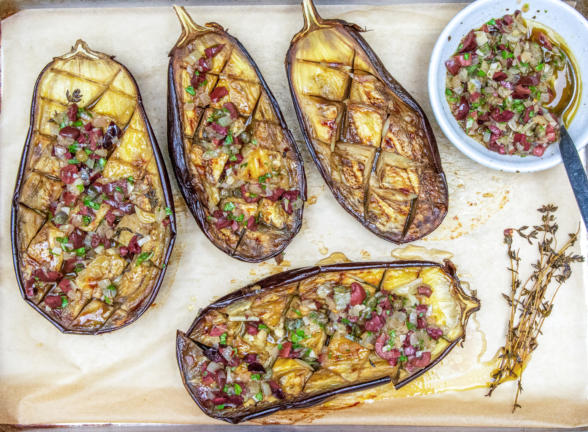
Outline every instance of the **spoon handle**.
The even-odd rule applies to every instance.
[[[569,180],[581,213],[585,225],[588,229],[588,179],[575,145],[571,138],[567,132],[566,128],[562,126],[561,129],[560,151]]]

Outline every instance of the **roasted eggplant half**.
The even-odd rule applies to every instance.
[[[464,339],[469,316],[479,309],[479,301],[462,290],[453,265],[447,260],[444,265],[422,261],[347,263],[297,269],[274,275],[228,295],[212,304],[201,312],[186,333],[177,331],[177,359],[185,387],[199,407],[209,416],[234,423],[267,415],[282,409],[308,407],[322,402],[332,396],[392,382],[397,389],[420,376],[441,360],[456,344]]]
[[[14,265],[21,294],[28,303],[65,333],[94,334],[115,330],[133,322],[151,305],[161,285],[174,242],[176,232],[171,191],[164,163],[141,101],[138,86],[128,70],[110,56],[90,49],[85,42],[78,40],[70,52],[53,60],[41,72],[34,89],[29,130],[24,147],[13,199],[11,229]]]
[[[287,127],[277,103],[253,60],[241,44],[216,23],[208,23],[205,27],[195,24],[184,8],[174,7],[182,26],[182,35],[170,53],[168,81],[168,145],[177,180],[185,200],[202,231],[214,245],[234,258],[250,262],[259,262],[280,254],[300,229],[306,190],[303,162],[292,135]]]
[[[378,236],[396,243],[410,242],[431,233],[442,221],[448,209],[448,191],[435,139],[430,125],[420,106],[389,73],[361,35],[359,26],[340,20],[324,20],[318,14],[311,0],[303,0],[305,26],[293,37],[286,59],[287,76],[298,119],[308,148],[319,170],[339,203],[367,228]]]

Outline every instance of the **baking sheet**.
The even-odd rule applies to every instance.
[[[25,10],[2,22],[2,66],[3,104],[0,119],[0,342],[0,423],[34,424],[135,422],[211,424],[217,422],[203,415],[183,388],[175,360],[175,330],[188,328],[199,309],[217,297],[264,276],[288,268],[313,264],[334,252],[343,252],[352,260],[387,259],[395,247],[364,229],[335,202],[304,148],[309,196],[302,230],[287,249],[281,267],[272,262],[254,265],[232,260],[210,244],[198,228],[174,186],[179,237],[161,291],[153,306],[135,324],[113,333],[99,336],[62,335],[22,300],[17,287],[10,254],[10,205],[16,172],[28,126],[31,94],[36,77],[52,55],[62,55],[81,36],[96,50],[112,53],[131,70],[138,82],[149,118],[165,155],[166,151],[166,79],[167,53],[179,35],[179,26],[171,8]],[[344,396],[320,408],[282,413],[263,419],[259,423],[374,424],[547,427],[588,425],[587,301],[585,291],[588,267],[576,265],[573,276],[559,294],[553,314],[545,324],[538,348],[525,374],[522,408],[513,415],[510,411],[514,385],[504,384],[490,399],[483,396],[488,367],[483,366],[502,344],[508,309],[499,294],[508,289],[507,261],[502,241],[503,228],[536,222],[536,208],[547,202],[556,202],[562,234],[577,229],[580,216],[562,166],[540,173],[519,175],[495,172],[476,164],[459,153],[442,135],[431,112],[426,91],[426,73],[429,56],[438,33],[465,4],[409,5],[380,6],[320,6],[322,16],[343,18],[369,28],[364,35],[390,71],[424,107],[434,127],[450,189],[450,211],[441,227],[417,245],[452,251],[461,276],[477,291],[483,307],[468,327],[468,337],[463,348],[457,347],[445,360],[408,389],[397,392],[388,387]],[[249,49],[278,100],[289,125],[301,145],[301,137],[287,87],[283,61],[291,36],[303,26],[299,6],[251,6],[241,7],[188,7],[196,22],[218,21]],[[339,407],[356,404],[360,399],[368,402],[341,411]]]

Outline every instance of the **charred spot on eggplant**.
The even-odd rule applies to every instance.
[[[399,261],[336,264],[298,269],[274,275],[227,295],[209,306],[200,313],[186,333],[177,331],[177,358],[184,385],[196,403],[207,415],[233,423],[268,415],[278,410],[307,407],[318,404],[335,395],[392,382],[397,389],[426,372],[444,357],[457,344],[465,339],[465,330],[470,315],[479,309],[479,301],[462,290],[453,265],[448,260],[444,265],[422,261]]]
[[[286,59],[286,70],[297,116],[308,148],[319,170],[339,203],[368,229],[384,239],[398,243],[410,242],[429,234],[440,224],[447,213],[448,199],[447,187],[434,135],[425,114],[417,103],[387,71],[377,56],[361,36],[359,27],[341,20],[327,20],[320,18],[311,0],[303,0],[305,27],[293,37]]]
[[[306,185],[302,159],[277,103],[254,62],[243,46],[217,23],[209,23],[204,26],[196,25],[183,8],[174,7],[182,26],[182,35],[170,53],[168,76],[168,143],[174,171],[183,195],[196,221],[209,240],[222,251],[237,259],[250,262],[259,262],[280,254],[300,229],[306,192]]]
[[[91,50],[84,41],[78,40],[70,52],[53,60],[42,71],[35,85],[31,111],[31,122],[21,161],[12,206],[12,242],[14,265],[21,294],[29,304],[65,333],[94,334],[112,331],[132,323],[151,305],[161,285],[176,233],[170,186],[161,154],[144,110],[137,85],[127,69],[108,55]]]

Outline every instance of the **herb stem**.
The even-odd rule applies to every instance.
[[[546,318],[551,314],[555,298],[564,282],[571,276],[571,263],[585,261],[582,256],[567,252],[577,241],[579,230],[568,235],[568,239],[560,249],[555,235],[558,229],[554,213],[558,208],[553,205],[546,205],[537,210],[541,213],[542,223],[529,229],[527,225],[515,230],[511,229],[504,230],[504,241],[507,246],[507,253],[510,261],[511,287],[509,295],[503,294],[510,307],[509,319],[505,345],[497,351],[498,367],[492,372],[487,396],[491,396],[492,392],[503,382],[517,379],[517,386],[512,411],[521,407],[518,401],[523,390],[522,376],[533,352],[539,346],[537,341]],[[519,270],[521,261],[519,249],[513,250],[513,235],[514,231],[532,245],[536,242],[539,257],[532,266],[533,270],[525,282],[521,283]],[[543,234],[538,238],[539,233]]]

